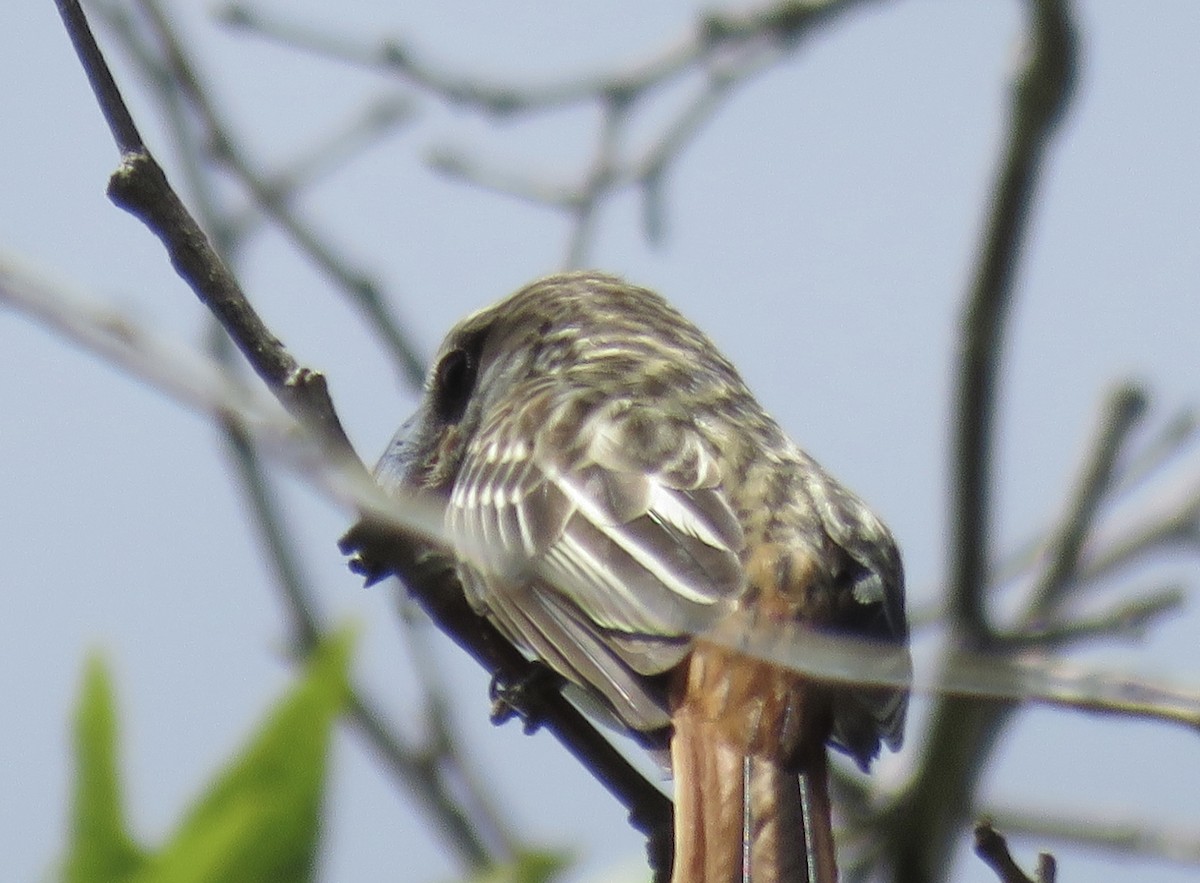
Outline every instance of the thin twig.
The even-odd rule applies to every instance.
[[[1172,723],[1200,731],[1200,687],[1091,665],[1074,664],[1041,652],[1018,655],[1009,650],[978,651],[961,648],[950,649],[938,670],[909,673],[904,649],[843,635],[828,635],[799,624],[774,624],[752,621],[733,613],[702,637],[706,640],[826,682],[910,689],[916,693],[992,701],[987,706],[999,723],[1020,701]],[[963,744],[970,746],[972,741],[964,735]]]
[[[491,115],[507,117],[525,113],[549,111],[591,100],[596,94],[599,83],[625,79],[641,82],[665,83],[685,71],[694,57],[695,50],[691,41],[670,47],[657,56],[632,66],[632,72],[624,74],[575,76],[555,84],[498,85],[495,77],[473,79],[461,76],[435,61],[430,60],[396,36],[371,43],[334,35],[326,29],[311,28],[297,23],[292,17],[275,16],[247,4],[233,3],[218,11],[219,19],[228,25],[267,40],[337,62],[361,66],[400,77],[410,85],[437,96],[455,107],[469,107]]]
[[[480,872],[494,863],[480,832],[491,832],[491,842],[500,848],[502,857],[512,859],[517,847],[472,778],[464,773],[460,749],[451,733],[442,725],[431,745],[409,747],[385,725],[382,717],[360,691],[352,689],[348,704],[351,722],[403,789],[414,791],[414,799],[425,808],[434,826],[467,867]],[[245,493],[274,566],[292,628],[297,656],[304,659],[324,634],[294,548],[287,538],[293,534],[282,526],[282,514],[267,486],[261,463],[250,437],[234,422],[225,423],[225,434],[236,462],[240,486]],[[206,195],[217,190],[191,131],[178,112],[180,89],[168,69],[153,80],[165,108],[194,193]],[[104,7],[107,23],[119,31],[135,60],[145,69],[154,65],[153,57],[122,9]],[[206,228],[223,231],[221,249],[237,250],[243,235],[210,198],[201,203]],[[396,108],[384,112],[374,106],[369,114],[371,130],[396,117]],[[229,339],[223,332],[211,335],[215,354],[225,363]],[[327,161],[327,145],[320,155],[309,158],[309,173]],[[357,121],[357,128],[362,129],[365,121]]]
[[[793,54],[803,39],[836,17],[866,4],[867,0],[788,0],[745,11],[702,14],[688,35],[619,70],[569,77],[557,83],[532,85],[496,85],[496,78],[466,78],[393,37],[371,45],[330,35],[240,4],[228,5],[220,16],[228,24],[293,47],[352,64],[365,65],[403,78],[407,83],[444,104],[498,117],[545,113],[562,107],[595,103],[601,106],[601,121],[590,163],[574,185],[547,183],[541,175],[494,168],[468,153],[444,145],[429,152],[431,169],[479,187],[563,212],[569,221],[566,266],[584,264],[595,217],[604,202],[630,186],[637,188],[643,200],[644,233],[652,244],[660,242],[664,228],[663,185],[667,171],[728,96],[758,73]],[[650,97],[675,80],[697,73],[704,79],[701,89],[676,118],[665,125],[643,156],[625,156],[616,135],[629,129],[635,115]]]
[[[182,341],[166,337],[140,325],[136,319],[112,305],[87,298],[32,271],[0,252],[0,304],[13,307],[47,326],[64,339],[73,342],[165,394],[180,405],[220,426],[231,421],[255,441],[256,449],[293,472],[336,504],[366,513],[399,531],[438,538],[441,534],[445,511],[426,500],[388,498],[361,467],[327,457],[278,402],[248,387],[227,368]]]
[[[1065,587],[1079,585],[1080,554],[1104,493],[1112,486],[1114,465],[1143,406],[1141,394],[1129,387],[1116,390],[1105,406],[1096,439],[1084,461],[1081,476],[1068,503],[1061,527],[1057,529],[1046,573],[1029,600],[1015,628],[1003,635],[993,634],[987,645],[1003,658],[1023,649],[1051,650],[1072,635],[1061,609],[1066,599]],[[935,704],[928,747],[920,771],[904,801],[924,807],[936,806],[940,856],[923,852],[924,843],[913,845],[911,806],[902,814],[897,846],[906,860],[925,863],[930,880],[950,849],[962,814],[946,807],[961,807],[966,811],[985,761],[1018,706],[1016,702],[984,704],[951,696]],[[1121,684],[1115,674],[1102,678],[1084,677],[1088,684],[1071,675],[1071,668],[1044,656],[1045,665],[1034,680],[1007,696],[1038,696],[1056,705],[1140,717],[1146,712],[1138,685]],[[988,672],[972,664],[976,657],[964,648],[952,644],[943,662],[942,682],[949,682],[965,674],[972,682],[987,678]],[[1197,727],[1200,721],[1192,711],[1176,707],[1161,716],[1153,711],[1150,717]],[[1143,609],[1138,616],[1156,615]],[[992,673],[999,677],[1003,662]],[[1101,625],[1085,623],[1081,630]]]
[[[1094,544],[1098,551],[1086,559],[1079,575],[1080,582],[1098,582],[1123,569],[1127,569],[1151,554],[1174,548],[1200,552],[1200,482],[1194,479],[1169,488],[1152,500],[1147,513],[1123,526],[1121,530],[1098,536]]]
[[[1107,501],[1116,502],[1142,488],[1152,479],[1159,476],[1185,453],[1196,439],[1198,426],[1195,413],[1190,409],[1182,410],[1160,425],[1151,439],[1131,455],[1126,455],[1126,463],[1115,463],[1105,495]],[[994,569],[992,590],[1010,583],[1029,570],[1045,552],[1051,531],[1044,528],[1017,545]],[[1133,420],[1138,414],[1128,413],[1129,425],[1113,427],[1120,432],[1133,431]],[[1101,546],[1112,545],[1113,538],[1107,536]],[[1125,383],[1119,389],[1134,389],[1133,384]],[[1119,414],[1114,413],[1115,417],[1124,420]]]
[[[367,67],[402,77],[407,83],[450,104],[502,117],[551,111],[595,100],[599,96],[623,92],[630,96],[648,94],[670,84],[717,55],[756,50],[763,46],[790,47],[835,16],[866,4],[867,0],[787,0],[747,11],[709,13],[701,16],[690,34],[614,71],[572,75],[556,83],[497,85],[499,77],[466,78],[395,37],[369,42],[334,36],[326,29],[308,28],[282,16],[273,16],[246,3],[231,3],[218,12],[219,18],[228,25],[281,44],[333,60]]]
[[[710,76],[705,89],[670,123],[666,126],[652,145],[641,157],[632,161],[624,176],[639,189],[643,202],[643,227],[647,240],[652,244],[660,244],[665,235],[664,182],[671,166],[707,121],[713,117],[738,83],[737,78],[726,76]]]
[[[919,880],[938,880],[961,825],[966,820],[983,766],[1019,705],[1016,701],[987,703],[949,696],[934,705],[927,746],[918,773],[893,816],[899,821],[893,834],[904,872]],[[1052,588],[1047,594],[1035,592],[1006,641],[993,639],[989,643],[999,654],[999,665],[973,666],[973,674],[964,669],[973,659],[986,660],[991,654],[978,656],[953,643],[946,653],[939,680],[947,683],[965,674],[970,681],[998,674],[1005,664],[1012,664],[1028,629],[1037,635],[1062,614],[1058,606],[1066,599],[1059,585],[1079,585],[1078,573],[1054,562],[1065,560],[1080,566],[1075,537],[1091,528],[1097,486],[1105,484],[1115,457],[1114,448],[1129,436],[1122,428],[1128,416],[1120,392],[1106,405],[1095,445],[1084,459],[1083,475],[1066,507],[1063,525],[1053,533],[1064,554],[1047,567],[1059,573],[1041,584]],[[1084,710],[1102,710],[1119,715],[1142,714],[1146,709],[1138,702],[1142,687],[1130,684],[1119,686],[1116,672],[1103,677],[1071,675],[1071,668],[1040,653],[1039,686],[1027,685],[1006,694],[1015,699],[1037,695],[1053,703]],[[1179,718],[1177,706],[1160,718],[1193,727],[1200,725],[1200,719],[1189,709]]]
[[[148,152],[125,154],[120,167],[110,180],[109,194],[115,203],[143,221],[165,245],[174,269],[206,306],[214,313],[253,368],[303,426],[314,432],[329,456],[357,461],[330,399],[323,374],[302,368],[266,326],[246,298],[239,285],[167,181],[164,172]]]
[[[628,120],[629,106],[625,93],[610,96],[603,109],[603,116],[591,169],[587,173],[585,182],[571,212],[572,219],[563,269],[572,269],[584,266],[587,248],[591,241],[598,209],[603,195],[610,188],[619,150],[619,142],[622,129]]]
[[[0,256],[0,304],[10,304],[51,325],[65,337],[78,342],[217,423],[235,420],[241,433],[252,439],[257,449],[296,469],[300,476],[337,503],[372,512],[375,519],[386,519],[390,530],[439,537],[444,513],[439,509],[423,507],[417,498],[385,500],[374,482],[352,483],[353,474],[338,474],[334,465],[318,460],[278,405],[247,390],[228,370],[176,341],[162,340],[113,308],[89,303],[37,279]],[[1027,699],[1065,706],[1137,714],[1200,728],[1200,692],[1193,686],[1173,684],[1087,666],[1071,666],[1040,655],[1018,661],[1009,654],[960,652],[948,668],[909,682],[903,652],[857,640],[796,629],[767,632],[732,621],[704,637],[824,680],[914,688],[920,691],[1011,700]],[[511,680],[519,681],[527,669],[512,672]]]
[[[217,252],[227,256],[240,246],[247,225],[254,217],[268,216],[290,235],[300,249],[358,302],[370,319],[370,327],[380,335],[410,386],[419,386],[423,378],[421,359],[385,306],[377,285],[361,272],[355,271],[298,218],[290,206],[298,194],[285,188],[290,184],[297,188],[309,184],[355,142],[363,145],[367,136],[404,119],[404,110],[398,104],[393,112],[382,105],[373,105],[362,118],[294,166],[282,177],[263,178],[257,174],[211,104],[196,72],[175,40],[174,47],[150,46],[122,4],[97,2],[97,12],[122,41],[123,47],[156,87],[152,92],[159,98],[175,135],[192,199],[197,203],[206,228],[217,243]],[[215,144],[217,158],[245,184],[258,211],[231,219],[214,212],[209,187],[201,185],[200,168],[212,157]],[[184,116],[184,98],[198,119]],[[203,131],[199,136],[193,131],[197,123]]]
[[[0,300],[8,300],[53,322],[60,330],[91,346],[187,403],[221,419],[238,418],[241,429],[278,454],[286,440],[297,441],[286,425],[277,426],[264,415],[268,413],[231,379],[223,379],[219,369],[201,363],[175,343],[159,342],[110,309],[85,309],[77,301],[64,302],[59,294],[36,286],[0,261]],[[964,654],[948,668],[943,678],[917,684],[918,688],[972,696],[993,696],[1009,699],[1027,698],[1073,707],[1150,717],[1200,728],[1200,696],[1193,690],[1080,667],[1068,668],[1049,659],[1015,668],[1001,656],[982,656],[968,667]],[[782,643],[755,644],[741,629],[734,631],[738,648],[778,661],[818,677],[867,683],[878,681],[889,664],[872,656],[868,646],[811,634]],[[409,510],[387,508],[370,496],[346,497],[347,485],[309,473],[323,489],[337,489],[337,498],[394,517]],[[413,513],[418,529],[431,530],[441,518]]]
[[[1028,616],[1034,620],[1056,608],[1079,568],[1079,562],[1084,543],[1093,526],[1098,508],[1114,481],[1114,472],[1118,457],[1135,426],[1146,410],[1147,400],[1145,393],[1137,387],[1123,387],[1113,392],[1106,405],[1097,440],[1090,447],[1091,451],[1077,489],[1070,496],[1071,505],[1052,546],[1049,564],[1033,594]]]
[[[449,178],[465,182],[478,189],[521,200],[537,206],[548,207],[568,212],[573,211],[581,198],[578,188],[573,185],[547,180],[544,176],[520,173],[504,169],[496,169],[476,161],[461,151],[447,145],[441,145],[427,151],[425,162],[429,169]]]
[[[78,0],[55,0],[58,11],[63,20],[65,28],[83,67],[105,120],[121,153],[130,154],[144,150],[144,141],[122,97],[110,70],[105,61]]]
[[[1176,545],[1200,552],[1200,483],[1185,475],[1171,477],[1165,493],[1156,493],[1140,513],[1113,515],[1094,528],[1080,551],[1081,560],[1072,584],[1073,595],[1103,584],[1117,569],[1127,569],[1150,555]],[[1186,408],[1158,427],[1151,439],[1130,455],[1122,451],[1123,464],[1111,474],[1104,501],[1109,507],[1145,487],[1152,479],[1159,478],[1194,446],[1198,425],[1194,411]],[[1056,538],[1055,528],[1043,527],[1018,544],[995,566],[988,592],[994,597],[1020,583],[1047,555]],[[948,614],[942,589],[934,588],[921,591],[919,595],[933,600],[909,607],[910,629],[915,633],[943,624]],[[1008,642],[1022,643],[1022,637],[1009,634]]]
[[[1195,410],[1190,407],[1179,411],[1163,424],[1154,436],[1123,469],[1115,492],[1126,493],[1137,489],[1150,477],[1158,473],[1169,463],[1180,455],[1195,441],[1200,430],[1200,421]]]
[[[400,578],[436,625],[487,670],[499,685],[545,685],[544,668],[529,660],[490,623],[474,612],[462,591],[455,563],[436,547],[366,518],[341,540],[344,553],[356,553],[359,570],[371,581],[392,573]],[[627,810],[632,825],[647,836],[656,881],[669,878],[672,852],[672,805],[555,687],[522,689],[519,711],[529,729],[545,727]]]
[[[973,504],[979,519],[956,523],[963,529],[958,539],[975,537],[977,543],[961,542],[954,569],[956,633],[968,643],[990,643],[995,636],[989,620],[983,586],[990,555],[983,541],[987,536],[988,503],[987,499],[991,438],[990,421],[995,412],[995,378],[999,363],[999,352],[1030,198],[1044,144],[1062,107],[1071,82],[1070,52],[1065,52],[1066,72],[1060,71],[1056,88],[1053,73],[1043,82],[1020,82],[1018,104],[1027,103],[1049,120],[1037,123],[1037,112],[1030,115],[1037,128],[1027,149],[1027,168],[1005,167],[1014,177],[1001,179],[990,238],[981,256],[967,338],[967,360],[983,354],[977,377],[970,381],[971,364],[964,364],[962,397],[965,422],[982,413],[984,421],[974,428],[975,438],[962,433],[959,455],[966,460],[977,454],[979,475],[960,474],[965,499],[973,487],[979,494],[959,512],[971,517]],[[1094,520],[1100,497],[1118,486],[1109,460],[1104,476],[1092,483],[1085,479],[1082,484],[1097,491],[1090,499],[1086,492],[1075,495],[1076,508],[1060,530],[1051,568],[1044,574],[1038,593],[1046,598],[1042,618],[1026,616],[1023,629],[1006,636],[1006,649],[1034,646],[1045,650],[1085,633],[1098,634],[1106,630],[1099,619],[1062,624],[1056,612],[1066,587],[1077,585],[1088,565],[1084,539]],[[975,766],[987,751],[1008,711],[1003,709],[997,714],[978,719],[978,754],[971,755],[972,721],[965,720],[967,750],[942,757],[951,777]],[[572,246],[582,255],[590,219],[604,192],[602,176],[590,174],[582,189],[571,188],[563,207],[578,212]],[[756,39],[774,39],[784,46],[791,37],[783,26],[785,13],[795,33],[802,33],[807,12],[800,7],[850,7],[850,3],[785,3],[772,8],[781,17],[772,31],[757,33]],[[641,182],[646,195],[647,217],[660,218],[656,201],[665,161],[654,176],[636,177],[634,164],[621,169],[605,155],[603,179]],[[416,60],[405,50],[390,48],[384,54],[398,70],[406,70],[414,81],[425,75],[429,89],[440,88],[433,82],[441,73]],[[1066,5],[1044,0],[1035,0],[1039,31],[1053,31],[1056,25],[1067,25]],[[738,20],[714,16],[704,25],[712,33],[703,39],[715,41],[728,40],[727,29],[737,30]],[[498,113],[511,112],[515,105],[512,91],[493,90],[491,110]],[[463,81],[442,80],[441,86],[448,101],[463,94]],[[1169,538],[1196,538],[1195,513],[1183,527]],[[1135,618],[1160,615],[1148,605],[1140,613],[1125,611]],[[1010,160],[1021,128],[1015,114]],[[675,155],[690,135],[686,134],[665,156]],[[587,196],[586,213],[578,208],[580,192]],[[928,821],[935,828],[945,820],[932,814]],[[1039,79],[1034,76],[1036,64],[1025,75],[1030,81]],[[661,221],[646,224],[649,231],[660,228]],[[1109,615],[1114,632],[1120,625]],[[964,809],[956,804],[950,807],[952,813]],[[1070,44],[1069,26],[1062,30]],[[966,592],[974,592],[974,598],[964,598]],[[591,171],[601,170],[598,162]]]

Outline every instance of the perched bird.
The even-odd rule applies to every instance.
[[[865,770],[884,742],[895,750],[901,742],[908,695],[896,687],[832,686],[704,640],[704,634],[732,615],[747,623],[793,624],[900,645],[907,642],[902,566],[893,539],[880,520],[787,437],[708,338],[657,294],[605,274],[578,272],[547,277],[462,320],[447,336],[435,359],[419,409],[390,445],[375,473],[385,488],[437,494],[445,503],[445,541],[471,605],[525,652],[561,674],[589,706],[634,732],[668,732],[676,803],[674,883],[826,883],[837,878],[827,785],[826,744],[845,751]]]

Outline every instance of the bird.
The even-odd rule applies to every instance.
[[[388,446],[374,473],[386,492],[429,494],[444,505],[443,545],[472,607],[520,649],[561,676],[581,706],[631,734],[666,734],[675,792],[675,850],[671,883],[832,883],[838,875],[829,795],[827,745],[842,751],[865,771],[883,746],[901,747],[908,696],[902,686],[832,685],[705,638],[723,623],[809,628],[908,650],[902,561],[890,531],[872,511],[788,437],[709,338],[657,293],[597,271],[549,275],[462,320],[448,333],[431,364],[419,406]],[[830,379],[793,377],[795,390]]]

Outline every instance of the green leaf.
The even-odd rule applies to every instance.
[[[320,644],[311,657],[301,680],[268,717],[255,737],[194,805],[170,841],[136,879],[137,883],[247,883],[310,880],[319,837],[326,766],[332,727],[345,702],[351,639],[345,632]]]
[[[69,838],[63,878],[68,883],[106,883],[128,880],[145,865],[146,855],[134,842],[127,829],[118,771],[116,717],[110,679],[102,660],[94,654],[86,664],[83,687],[76,711],[74,729],[75,779]]]
[[[470,878],[469,883],[549,883],[560,875],[570,865],[570,857],[564,852],[531,849],[523,851],[510,863],[492,868]]]

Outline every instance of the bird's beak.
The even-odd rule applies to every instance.
[[[376,480],[385,492],[390,492],[409,484],[410,470],[417,457],[417,430],[421,423],[422,412],[419,408],[400,426],[377,463],[374,472]]]

